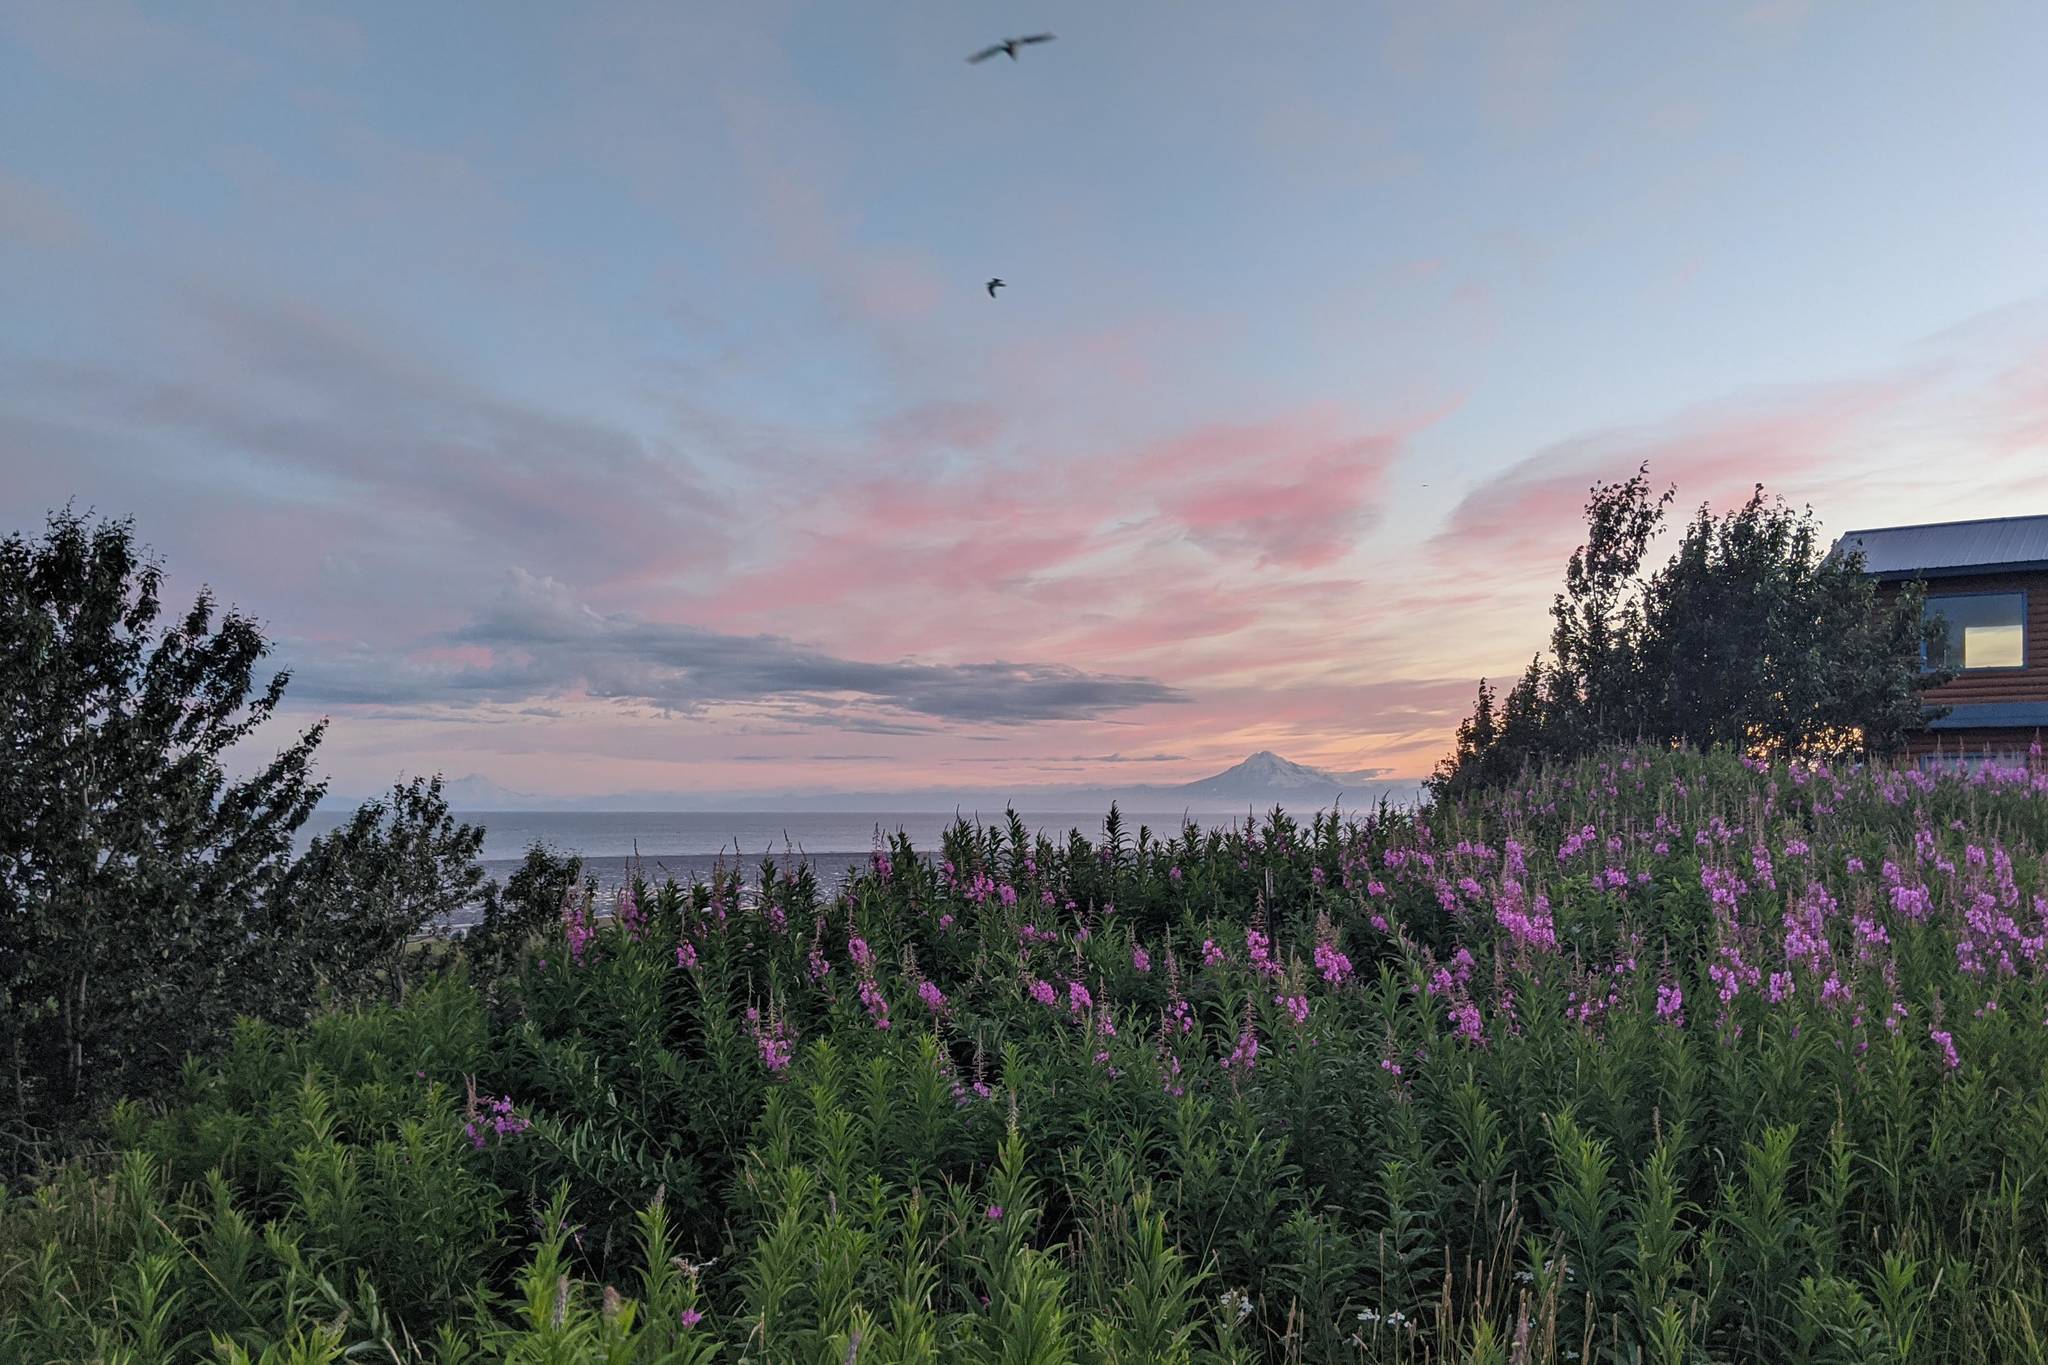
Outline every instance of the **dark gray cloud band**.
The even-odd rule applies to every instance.
[[[467,625],[422,642],[424,654],[486,650],[488,663],[433,663],[366,649],[335,651],[299,645],[284,660],[296,664],[291,696],[315,704],[441,705],[522,704],[576,693],[689,713],[720,703],[800,703],[818,724],[866,730],[888,714],[941,721],[996,724],[1089,719],[1142,706],[1188,700],[1184,691],[1150,678],[1089,672],[1054,663],[875,663],[841,658],[777,636],[733,634],[594,611],[553,580],[515,571],[504,594]]]

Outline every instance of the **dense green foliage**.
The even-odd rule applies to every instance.
[[[60,1150],[114,1098],[153,1095],[176,1080],[186,1055],[216,1049],[238,1016],[301,1022],[326,992],[353,999],[369,988],[403,993],[407,941],[458,905],[481,899],[504,917],[475,860],[483,833],[451,819],[437,778],[402,784],[293,860],[293,837],[322,793],[308,772],[323,727],[315,724],[243,779],[229,776],[229,751],[275,715],[288,678],[281,672],[259,686],[258,666],[270,647],[255,622],[200,593],[186,614],[161,627],[163,570],[136,547],[131,525],[57,513],[41,538],[0,541],[0,1172],[19,1169]]]
[[[50,1123],[173,1076],[188,1049],[224,1031],[238,1011],[265,1009],[293,989],[272,944],[281,934],[272,890],[288,861],[292,836],[320,795],[306,772],[320,729],[308,730],[250,778],[232,782],[222,766],[225,752],[273,714],[286,682],[282,674],[259,686],[256,669],[268,646],[254,623],[201,593],[187,612],[160,630],[162,569],[139,553],[127,523],[93,524],[69,512],[53,516],[44,538],[0,541],[0,906],[0,1105],[18,1120],[0,1123],[0,1134],[19,1137],[22,1115]]]
[[[1940,627],[1923,625],[1918,584],[1882,600],[1856,554],[1833,558],[1810,511],[1796,513],[1758,488],[1743,506],[1718,517],[1701,507],[1665,566],[1646,573],[1645,559],[1674,494],[1652,497],[1646,467],[1627,482],[1593,488],[1587,508],[1587,539],[1567,564],[1564,589],[1554,600],[1551,654],[1536,660],[1503,697],[1482,680],[1473,714],[1459,728],[1455,752],[1440,765],[1433,786],[1443,796],[1511,783],[1530,762],[1577,758],[1607,744],[1648,742],[1706,749],[1722,746],[1783,759],[1895,754],[1908,731],[1923,723],[1922,692],[1947,677],[1921,669],[1922,646]]]
[[[2048,766],[1956,776],[1617,750],[1421,814],[1132,838],[1113,818],[1100,840],[1032,841],[1020,827],[956,830],[931,862],[895,843],[834,896],[797,868],[598,898],[577,893],[488,993],[455,971],[395,1001],[325,1015],[301,1030],[246,1023],[218,1063],[193,1063],[169,1105],[118,1109],[109,1153],[77,1162],[0,1213],[0,1359],[696,1361],[2041,1361],[2048,1352],[2048,983]]]
[[[289,907],[299,957],[341,998],[358,999],[375,990],[404,996],[409,942],[429,926],[441,924],[491,894],[478,859],[485,830],[456,821],[447,808],[439,775],[395,785],[388,798],[364,803],[344,825],[315,838],[282,879],[278,898]]]

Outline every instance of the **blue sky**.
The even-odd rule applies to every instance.
[[[27,529],[67,500],[135,518],[182,584],[204,580],[269,620],[295,673],[294,716],[334,715],[326,762],[344,785],[438,765],[544,791],[1068,781],[1109,755],[1163,755],[1131,779],[1191,778],[1261,746],[1332,767],[1426,771],[1481,675],[1516,669],[1534,649],[1585,486],[1647,460],[1689,502],[1729,499],[1761,479],[1834,527],[2048,509],[2047,9],[2033,4],[1486,5],[1098,5],[16,5],[0,7],[0,522]],[[1049,28],[1059,40],[977,66],[961,58],[999,36]]]

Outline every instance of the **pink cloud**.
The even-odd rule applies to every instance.
[[[2001,449],[2009,455],[2048,454],[2048,345],[2036,345],[2022,362],[1999,376],[1995,382],[1995,401],[1999,414],[1996,420],[2000,430],[1996,438]]]
[[[1824,386],[1739,399],[1689,412],[1659,426],[1604,432],[1560,442],[1522,461],[1461,500],[1431,547],[1437,562],[1466,564],[1474,572],[1510,578],[1552,564],[1560,568],[1584,530],[1582,510],[1591,484],[1625,479],[1647,460],[1654,487],[1678,486],[1678,515],[1703,502],[1724,507],[1747,495],[1757,481],[1778,492],[1805,486],[1857,455],[1857,447],[1880,419],[1925,390],[1922,379],[1906,377]]]
[[[1331,408],[1319,407],[1265,424],[1214,424],[1161,444],[1129,464],[1126,486],[1134,496],[1152,495],[1161,514],[1206,549],[1249,559],[1253,566],[1321,567],[1354,549],[1359,520],[1400,448],[1400,436],[1378,433],[1357,436]]]
[[[810,504],[790,509],[783,532],[761,547],[763,566],[728,578],[714,599],[688,606],[721,626],[822,632],[842,648],[928,651],[936,638],[950,651],[975,652],[1000,641],[1065,659],[1105,648],[1120,656],[1283,621],[1298,608],[1303,574],[1327,568],[1355,550],[1387,471],[1403,446],[1406,429],[1368,429],[1334,405],[1319,405],[1263,421],[1213,423],[1131,446],[985,461],[971,474],[948,474],[943,469],[815,488]],[[1247,584],[1266,605],[1248,608]],[[910,435],[930,435],[921,416]]]

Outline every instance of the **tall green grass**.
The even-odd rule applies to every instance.
[[[1620,752],[1457,807],[1213,832],[1106,829],[1055,843],[1008,826],[956,828],[929,860],[896,840],[833,896],[800,868],[576,898],[508,978],[475,984],[455,971],[405,1003],[329,1015],[296,1034],[249,1024],[161,1110],[117,1109],[106,1142],[0,1212],[0,1359],[110,1360],[1812,1362],[2040,1361],[2048,1352],[2048,868],[2048,768],[1941,778],[1885,770],[1769,769],[1726,758]]]

